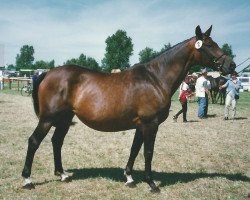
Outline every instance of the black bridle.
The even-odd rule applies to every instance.
[[[213,55],[209,52],[204,49],[203,46],[207,47],[208,49],[209,47],[209,45],[208,45],[204,43],[203,43],[201,47],[202,48],[196,49],[202,54],[200,55],[204,54],[208,57],[210,61],[212,61],[218,69],[220,71],[222,71],[222,68],[225,62],[225,58],[224,58],[222,63],[219,63],[218,60],[222,58],[222,57],[227,54],[223,53],[221,53],[223,54],[217,57]]]

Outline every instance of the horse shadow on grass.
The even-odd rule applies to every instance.
[[[249,118],[246,117],[235,117],[234,120],[245,120]]]
[[[172,173],[160,172],[153,172],[153,179],[160,182],[159,186],[162,187],[176,184],[177,183],[186,183],[202,178],[211,178],[220,177],[225,178],[232,181],[237,181],[250,182],[250,178],[244,175],[238,173],[234,174],[214,173],[199,172],[197,173],[182,173],[176,172]],[[91,178],[99,178],[99,177],[113,180],[119,182],[126,182],[125,178],[123,174],[124,173],[124,169],[120,168],[83,168],[81,169],[71,169],[67,170],[68,172],[73,173],[71,177],[74,180],[79,180]],[[136,183],[142,182],[144,177],[144,171],[138,170],[134,170],[133,175],[133,177]]]

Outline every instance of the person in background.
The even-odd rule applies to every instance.
[[[187,96],[188,102],[192,102],[191,101],[195,102],[195,87],[196,81],[198,77],[197,73],[193,72],[195,73],[193,73],[187,77],[189,78],[188,80],[188,84],[190,91],[190,95]]]
[[[0,90],[4,89],[3,88],[3,77],[1,72],[0,74]]]
[[[179,99],[182,106],[182,109],[175,115],[173,117],[174,122],[177,122],[178,117],[182,112],[183,114],[183,122],[186,123],[187,121],[187,98],[190,94],[191,96],[191,90],[190,90],[188,85],[187,82],[188,81],[187,76],[180,86],[180,92]]]
[[[219,89],[226,88],[226,96],[225,105],[224,120],[228,120],[229,115],[229,111],[231,105],[232,107],[232,111],[233,111],[232,115],[232,119],[234,119],[236,115],[236,107],[237,101],[239,98],[239,91],[241,83],[237,79],[237,72],[233,72],[231,75],[231,79],[228,80],[225,84],[220,86]]]
[[[198,98],[198,117],[201,119],[203,119],[207,117],[208,107],[208,99],[209,89],[211,89],[211,84],[209,80],[207,80],[207,69],[205,68],[201,70],[201,76],[197,79],[195,87],[196,91],[196,95]]]
[[[32,80],[33,86],[38,77],[38,72],[35,72],[33,76],[32,75]]]

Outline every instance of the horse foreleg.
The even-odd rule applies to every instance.
[[[208,96],[208,99],[211,98],[211,102],[213,105],[214,101],[213,96],[213,91],[211,89]]]
[[[217,99],[218,91],[215,91],[214,94],[214,103],[217,103]]]
[[[54,161],[55,169],[54,174],[61,177],[61,181],[65,182],[69,182],[70,180],[69,176],[65,174],[62,166],[61,151],[64,139],[69,129],[71,121],[72,121],[72,116],[69,120],[61,122],[59,125],[57,125],[53,136],[51,140],[53,145]]]
[[[220,91],[219,96],[218,98],[220,102],[220,105],[222,105],[223,97],[222,93]]]
[[[125,185],[130,187],[134,187],[135,186],[134,181],[132,177],[132,172],[134,163],[137,156],[141,148],[143,141],[143,136],[141,131],[137,129],[135,133],[135,134],[133,142],[131,149],[130,156],[124,172],[125,177],[126,175],[127,181]]]
[[[155,184],[152,178],[151,164],[153,156],[155,140],[158,129],[158,124],[154,122],[152,122],[152,123],[144,125],[143,132],[144,148],[145,166],[145,182],[150,186],[151,190],[151,192],[159,192],[160,190]]]
[[[225,89],[222,93],[222,105],[225,105],[226,94],[226,90]]]
[[[52,125],[51,124],[50,122],[44,122],[41,120],[40,120],[38,125],[31,136],[30,137],[28,141],[28,147],[25,164],[22,173],[22,175],[24,179],[24,183],[23,188],[26,189],[30,189],[34,188],[34,184],[32,182],[30,178],[32,165],[34,157],[36,151],[39,147],[40,144],[47,134]]]

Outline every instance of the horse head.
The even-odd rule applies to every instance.
[[[235,70],[236,65],[231,57],[226,55],[218,45],[216,42],[214,42],[210,36],[212,28],[212,24],[209,29],[204,33],[202,33],[200,26],[197,26],[195,32],[196,34],[194,47],[195,51],[195,56],[197,60],[201,62],[204,65],[212,68],[212,69],[220,71],[223,75],[231,73]]]

